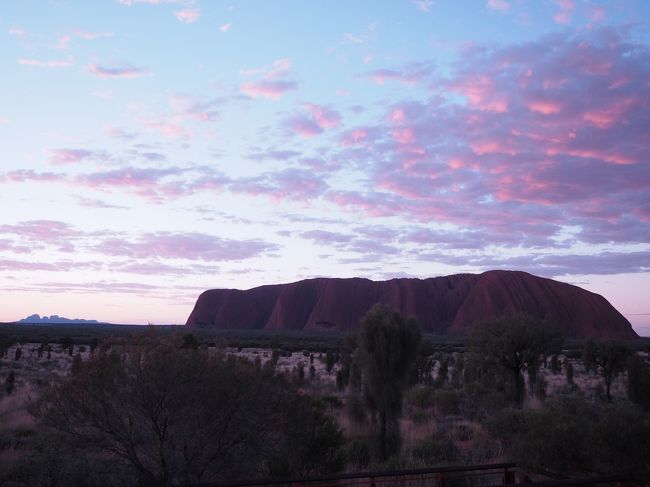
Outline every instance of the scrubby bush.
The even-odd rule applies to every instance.
[[[276,373],[273,367],[264,367],[245,360],[203,350],[183,347],[183,341],[151,340],[144,343],[97,352],[80,366],[79,372],[61,380],[41,395],[43,399],[34,405],[33,412],[40,422],[40,428],[62,446],[61,461],[83,459],[90,463],[107,461],[126,476],[122,483],[133,485],[162,485],[185,484],[255,475],[324,473],[341,468],[342,434],[336,423],[311,399],[300,394],[287,378]],[[77,485],[73,479],[57,485]]]
[[[347,458],[350,464],[357,470],[366,470],[370,465],[373,457],[372,452],[373,446],[375,443],[373,438],[369,437],[362,437],[358,438],[355,438],[350,441],[347,448]]]
[[[504,411],[496,418],[487,423],[491,434],[501,439],[510,458],[522,467],[533,470],[546,469],[565,474],[587,473],[614,474],[650,474],[650,464],[646,453],[650,450],[650,417],[626,401],[609,403],[598,400],[589,400],[576,396],[559,396],[548,401],[540,410],[522,411]]]
[[[636,353],[629,358],[627,366],[627,395],[630,400],[641,407],[646,411],[650,411],[650,364]]]
[[[446,434],[435,434],[417,443],[413,449],[413,456],[429,465],[434,465],[449,464],[454,462],[459,454],[452,438]]]
[[[14,369],[10,370],[5,380],[5,390],[8,395],[12,394],[14,390],[15,386],[15,374]]]

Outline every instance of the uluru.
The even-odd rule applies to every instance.
[[[403,278],[380,281],[358,278],[314,278],[286,284],[266,285],[247,290],[227,289],[215,289],[202,292],[185,324],[191,328],[288,330],[325,330],[348,331],[356,328],[367,311],[376,303],[386,304],[400,311],[403,315],[416,317],[423,331],[440,334],[465,335],[479,322],[517,313],[523,313],[557,323],[567,336],[606,339],[633,339],[638,337],[628,320],[611,305],[604,297],[573,285],[519,271],[492,270],[479,274],[461,274],[423,279]]]

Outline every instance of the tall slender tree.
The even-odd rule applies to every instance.
[[[367,313],[363,319],[358,342],[359,347],[358,351],[362,372],[362,384],[364,401],[374,415],[378,416],[379,424],[379,437],[380,455],[385,460],[388,456],[389,450],[387,440],[389,431],[399,434],[397,420],[401,414],[403,391],[407,386],[421,338],[419,326],[414,319],[406,319],[396,311],[386,306],[377,304]]]

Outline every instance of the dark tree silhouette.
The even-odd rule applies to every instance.
[[[265,458],[290,455],[282,446],[291,446],[292,454],[305,450],[304,440],[318,438],[319,427],[338,431],[325,414],[312,413],[312,401],[300,395],[290,381],[275,372],[273,368],[201,349],[183,348],[185,341],[155,340],[110,351],[98,351],[80,365],[78,372],[53,386],[33,408],[43,427],[59,435],[62,444],[72,445],[77,455],[89,455],[95,460],[110,461],[132,473],[132,485],[183,485],[251,475],[268,475],[270,471],[264,470]],[[312,435],[296,436],[296,431],[288,427],[297,401],[303,406],[302,416],[311,427]],[[312,458],[312,471],[327,469]],[[321,458],[332,458],[336,454],[329,451]],[[335,450],[338,445],[329,444]]]
[[[407,386],[421,338],[419,327],[414,319],[406,319],[396,311],[382,305],[375,305],[363,318],[358,340],[364,401],[371,411],[379,416],[379,426],[380,454],[384,460],[388,455],[387,437],[390,426],[396,433],[397,421],[401,413],[403,390]]]
[[[583,362],[587,371],[593,370],[602,377],[606,388],[606,396],[607,400],[611,400],[611,386],[613,382],[626,368],[628,358],[632,353],[629,347],[623,343],[612,341],[597,342],[589,339],[585,344],[583,350]]]
[[[6,378],[5,383],[5,390],[8,395],[10,395],[13,391],[15,387],[15,374],[14,370],[10,370]]]
[[[650,366],[644,358],[637,354],[634,354],[629,357],[627,365],[627,392],[628,398],[646,411],[650,411]]]
[[[510,378],[512,390],[512,398],[515,404],[520,407],[523,401],[525,384],[522,375],[522,371],[528,371],[529,377],[534,378],[542,362],[542,358],[558,348],[562,342],[562,335],[559,329],[554,325],[526,315],[516,315],[491,321],[483,322],[475,327],[469,341],[470,350],[476,357],[478,361],[490,366],[500,369]]]

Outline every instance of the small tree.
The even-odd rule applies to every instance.
[[[623,343],[612,341],[597,342],[589,339],[585,344],[583,350],[583,361],[586,371],[592,370],[602,377],[606,390],[606,396],[607,400],[611,400],[611,386],[613,382],[621,373],[625,371],[628,357],[632,354],[628,346]]]
[[[328,374],[330,374],[331,373],[336,362],[336,358],[334,353],[333,351],[328,349],[325,356],[325,367]]]
[[[5,389],[7,394],[10,395],[13,391],[15,387],[15,374],[14,370],[10,370],[6,378],[5,383]]]
[[[73,374],[77,374],[80,372],[82,363],[82,358],[80,353],[77,353],[73,358],[71,365],[71,373]]]
[[[192,333],[187,333],[182,336],[182,343],[181,348],[197,349],[199,345],[199,343],[195,337]]]
[[[550,363],[551,372],[555,375],[555,374],[559,374],[561,371],[561,363],[559,359],[557,354],[553,354],[551,358]]]
[[[10,336],[0,336],[0,358],[5,357],[7,353],[9,348],[14,344],[14,339]]]
[[[510,377],[512,396],[515,405],[520,407],[523,401],[525,384],[522,375],[522,371],[527,371],[533,384],[543,356],[557,349],[562,344],[562,334],[557,327],[547,322],[525,315],[516,315],[478,324],[473,331],[469,341],[470,349],[475,356],[486,365],[500,370]]]
[[[379,444],[381,457],[385,460],[388,456],[388,445],[387,441],[389,429],[399,435],[397,420],[401,414],[403,391],[407,384],[420,342],[421,337],[418,323],[413,319],[405,319],[402,315],[386,306],[377,304],[364,316],[359,334],[359,357],[362,374],[362,382],[364,402],[373,414],[379,415]]]
[[[632,354],[628,360],[627,367],[627,395],[630,400],[641,407],[646,411],[650,411],[650,366],[642,357],[637,354]]]
[[[564,368],[565,366],[565,375],[567,383],[570,386],[574,386],[574,368],[571,362],[569,362],[567,358],[564,362],[565,363]]]

